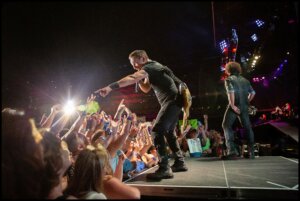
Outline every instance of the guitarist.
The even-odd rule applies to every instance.
[[[136,50],[129,54],[130,63],[136,71],[136,72],[123,78],[118,81],[96,91],[94,91],[104,97],[109,94],[112,90],[134,84],[138,82],[139,87],[144,93],[148,93],[151,89],[153,89],[161,107],[152,130],[154,138],[154,143],[157,148],[160,157],[159,168],[156,172],[147,175],[147,179],[157,180],[173,178],[173,172],[187,171],[187,168],[184,162],[184,159],[174,132],[183,104],[183,95],[180,94],[178,84],[182,83],[173,73],[169,68],[157,62],[150,59],[144,50]],[[167,154],[165,137],[170,148],[175,156],[175,163],[170,167]],[[181,86],[184,90],[188,87]]]
[[[227,159],[234,159],[238,154],[235,149],[234,142],[234,133],[232,127],[237,117],[238,117],[243,127],[245,128],[248,139],[249,155],[251,159],[254,159],[254,148],[253,150],[254,142],[254,136],[249,117],[248,109],[250,102],[255,96],[255,92],[252,87],[249,81],[241,75],[242,71],[240,64],[236,62],[228,62],[225,67],[225,72],[229,75],[225,81],[225,87],[228,98],[229,103],[225,112],[222,124],[223,129],[226,142],[227,150]]]

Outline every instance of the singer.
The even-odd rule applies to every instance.
[[[159,169],[155,172],[147,175],[147,179],[157,180],[173,178],[173,172],[187,171],[187,168],[185,164],[184,159],[174,132],[183,104],[182,96],[179,93],[178,85],[183,82],[177,78],[169,68],[157,62],[150,59],[144,50],[136,50],[129,54],[129,59],[131,64],[136,71],[136,72],[123,78],[116,82],[112,83],[105,87],[97,90],[95,93],[100,93],[101,96],[105,97],[113,90],[137,83],[139,87],[144,93],[148,93],[153,88],[159,103],[161,107],[155,121],[152,131],[155,137],[154,142],[160,156]],[[170,167],[167,154],[165,137],[170,148],[175,156],[175,163]]]

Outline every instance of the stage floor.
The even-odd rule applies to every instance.
[[[160,181],[147,181],[146,175],[155,171],[158,167],[151,168],[130,179],[126,180],[125,183],[139,188],[143,197],[175,197],[198,198],[224,198],[243,199],[252,198],[256,199],[260,198],[289,199],[298,199],[298,159],[292,159],[279,156],[261,156],[255,159],[222,160],[218,158],[209,157],[195,158],[185,158],[187,166],[189,170],[185,172],[174,173],[174,179],[164,179]],[[171,158],[170,164],[174,163]]]

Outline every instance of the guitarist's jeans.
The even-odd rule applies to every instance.
[[[229,105],[228,105],[223,118],[222,127],[224,132],[225,140],[226,140],[227,152],[229,155],[233,154],[237,154],[235,149],[234,142],[234,132],[232,128],[233,125],[237,117],[239,117],[240,121],[246,132],[249,149],[249,153],[254,154],[253,150],[254,140],[254,135],[249,117],[248,110],[248,106],[243,108],[239,107],[241,111],[241,115],[238,115],[233,111]]]
[[[175,163],[184,163],[184,158],[180,149],[175,133],[175,128],[179,118],[179,115],[181,111],[181,107],[178,106],[175,101],[169,101],[161,106],[161,108],[156,118],[154,126],[152,130],[152,133],[154,137],[154,143],[157,149],[161,159],[159,163],[159,167],[165,170],[167,170],[170,166],[168,162],[168,156],[167,154],[165,138],[166,138],[167,142],[175,157]]]

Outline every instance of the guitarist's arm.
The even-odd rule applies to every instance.
[[[248,92],[249,93],[248,98],[248,102],[250,103],[254,97],[255,96],[255,92],[251,85],[249,83],[250,86]]]
[[[235,100],[234,102],[235,98],[234,92],[229,92],[228,94],[227,92],[229,104],[232,109],[235,113],[240,114],[240,109],[236,106],[235,105]]]
[[[151,89],[151,87],[148,77],[144,78],[146,79],[140,81],[138,84],[140,88],[144,93],[148,93]]]

